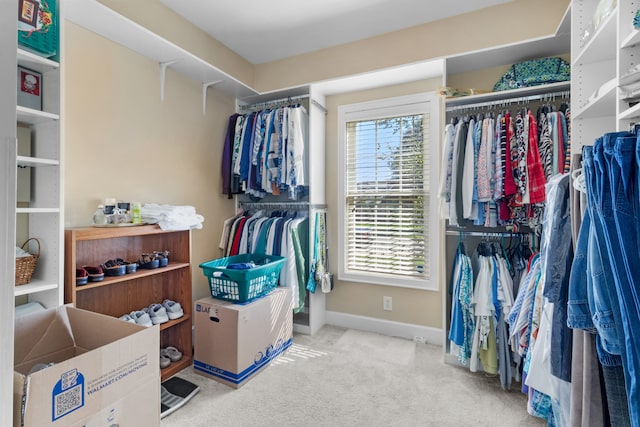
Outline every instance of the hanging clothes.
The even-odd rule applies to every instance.
[[[609,132],[596,139],[592,146],[583,147],[583,169],[587,208],[580,230],[576,252],[582,256],[575,259],[572,267],[569,294],[570,319],[572,327],[581,329],[596,328],[596,350],[602,369],[609,415],[615,425],[640,425],[640,394],[638,390],[640,358],[638,350],[640,343],[638,328],[640,324],[639,308],[640,270],[640,227],[637,219],[640,214],[639,182],[640,178],[640,146],[637,135],[632,132]],[[588,298],[588,304],[579,304],[585,294]],[[625,393],[619,393],[622,383]],[[580,266],[586,263],[586,271]]]
[[[451,323],[449,334],[449,339],[452,342],[451,349],[452,354],[456,354],[460,362],[467,367],[471,353],[471,345],[475,327],[472,305],[473,283],[473,272],[470,258],[465,254],[464,244],[460,241],[458,247],[452,274],[451,288],[452,300]]]
[[[258,111],[242,115],[234,114],[229,119],[222,155],[223,193],[228,195],[244,193],[257,198],[262,198],[269,194],[278,196],[285,191],[291,200],[299,200],[305,193],[308,182],[307,160],[308,114],[305,108],[299,104]]]
[[[246,212],[225,220],[220,245],[225,256],[231,256],[246,253],[258,253],[281,256],[287,258],[280,272],[279,286],[291,288],[294,302],[294,313],[303,310],[306,297],[306,280],[308,273],[309,221],[305,211],[297,211],[293,214],[280,211],[275,211],[268,213],[265,209],[250,213]]]
[[[564,113],[545,104],[535,114],[529,109],[510,112],[506,110],[495,116],[492,111],[479,111],[479,115],[454,118],[451,123],[445,126],[442,174],[440,188],[443,216],[452,226],[479,225],[487,227],[508,226],[515,228],[526,226],[537,229],[541,226],[546,198],[544,189],[546,183],[553,175],[565,172],[570,128]],[[565,111],[569,111],[568,105],[563,104]]]
[[[456,356],[459,362],[474,372],[481,370],[491,374],[499,375],[502,387],[506,390],[510,389],[513,378],[519,379],[519,369],[520,357],[515,351],[515,347],[511,344],[508,317],[514,304],[514,285],[511,270],[518,261],[507,259],[507,253],[522,254],[522,250],[508,249],[502,244],[484,241],[478,245],[472,258],[467,255],[461,231],[452,270],[449,292],[451,296],[451,313],[449,335],[449,353]],[[517,247],[524,242],[519,241]]]

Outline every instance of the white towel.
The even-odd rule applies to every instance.
[[[141,209],[141,215],[142,221],[151,224],[158,224],[164,230],[178,230],[201,229],[204,216],[197,214],[194,206],[181,206],[163,205],[151,203],[144,205]]]

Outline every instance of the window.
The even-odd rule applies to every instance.
[[[435,274],[437,233],[431,233],[438,225],[435,195],[431,197],[431,183],[435,186],[437,174],[431,161],[432,146],[437,140],[438,107],[435,94],[421,94],[364,103],[347,105],[339,107],[340,151],[341,155],[340,174],[340,199],[343,204],[339,224],[341,240],[339,258],[341,262],[338,276],[342,280],[410,287],[437,289]]]

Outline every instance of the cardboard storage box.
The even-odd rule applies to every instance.
[[[14,395],[14,426],[107,426],[117,425],[160,426],[159,327],[146,328],[108,316],[66,306],[25,315],[16,319],[15,328]],[[39,363],[54,364],[46,368],[27,375],[33,366]]]
[[[211,298],[198,299],[194,304],[195,328],[194,351],[194,369],[199,373],[235,388],[239,388],[263,369],[275,358],[292,345],[293,310],[291,289],[285,288],[277,288],[266,296],[247,303],[237,304]]]

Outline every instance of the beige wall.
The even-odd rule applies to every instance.
[[[221,195],[220,156],[228,118],[234,111],[234,100],[209,90],[206,117],[202,112],[201,87],[199,83],[168,70],[164,103],[160,102],[159,66],[154,62],[67,21],[64,64],[66,84],[64,117],[66,126],[64,168],[65,226],[89,225],[98,203],[106,197],[178,205],[192,205],[205,219],[202,230],[192,231],[192,251],[194,298],[206,297],[208,289],[198,263],[221,256],[216,246],[220,236],[221,220],[233,214],[233,204]]]
[[[334,291],[327,295],[327,310],[437,328],[442,328],[442,285],[438,291],[427,291],[399,287],[340,282],[336,278]],[[376,89],[327,97],[326,153],[327,157],[326,183],[327,187],[327,203],[329,207],[341,205],[338,199],[338,160],[342,153],[338,152],[338,118],[337,111],[339,106],[349,104],[411,94],[436,91],[441,85],[441,78]],[[328,209],[329,242],[338,242],[338,209]],[[383,296],[391,296],[393,300],[393,311],[384,311],[382,307]],[[338,262],[336,255],[338,250],[332,250],[330,264],[337,270]]]
[[[553,34],[569,4],[569,0],[516,0],[505,4],[406,29],[335,47],[255,66],[255,88],[264,91],[293,86],[410,63],[472,51]]]

